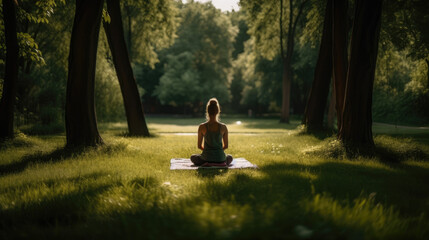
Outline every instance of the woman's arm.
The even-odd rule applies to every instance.
[[[198,131],[198,138],[197,147],[202,150],[204,149],[203,145],[202,144],[203,136],[202,125],[200,125]]]
[[[226,125],[223,125],[225,129],[223,136],[223,148],[224,150],[228,148],[228,130]]]

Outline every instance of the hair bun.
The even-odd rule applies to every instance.
[[[215,100],[211,100],[210,103],[210,105],[217,105],[217,102]]]

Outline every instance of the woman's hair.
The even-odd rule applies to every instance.
[[[206,106],[206,119],[209,120],[210,118],[210,116],[215,116],[217,122],[218,120],[219,122],[220,106],[218,100],[215,98],[211,98],[208,102]]]

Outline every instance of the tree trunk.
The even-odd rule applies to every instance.
[[[282,110],[280,122],[285,123],[289,123],[290,115],[290,95],[292,76],[292,71],[290,61],[284,58],[283,63],[282,84]]]
[[[130,62],[124,37],[124,32],[122,23],[122,19],[119,0],[107,0],[107,9],[111,19],[111,23],[104,23],[104,27],[113,58],[113,60],[120,85],[124,103],[128,124],[129,134],[135,136],[149,136],[149,131],[147,127],[144,115],[139,93]]]
[[[293,76],[291,63],[294,49],[294,39],[296,27],[301,15],[308,0],[302,1],[298,8],[298,12],[294,20],[294,11],[293,0],[289,0],[289,20],[287,38],[287,51],[285,57],[283,46],[282,22],[280,22],[280,43],[282,59],[283,63],[282,84],[282,111],[280,121],[282,123],[289,123],[290,119],[290,95],[292,78]],[[281,9],[280,13],[281,17],[283,12],[282,8],[283,4],[282,0],[280,1]]]
[[[339,132],[341,128],[342,119],[341,121],[344,102],[345,91],[347,72],[347,64],[348,60],[347,53],[348,36],[347,15],[347,1],[341,0],[333,0],[333,10],[332,12],[333,16],[332,35],[333,33],[332,43],[333,77],[333,81],[335,85],[335,97],[337,117],[337,128]]]
[[[10,0],[3,0],[4,33],[5,35],[6,53],[5,72],[2,97],[0,103],[0,138],[13,138],[14,136],[13,130],[14,110],[16,92],[18,76],[18,53],[19,53],[17,37],[16,1]]]
[[[76,9],[70,46],[69,63],[65,112],[66,124],[67,146],[74,146],[78,145],[85,146],[93,146],[104,143],[98,132],[94,100],[94,87],[97,47],[103,6],[104,0],[93,0],[89,1],[83,0],[76,0]]]
[[[351,43],[351,54],[347,76],[344,104],[341,129],[339,135],[339,139],[347,146],[359,149],[368,147],[372,148],[374,144],[372,133],[372,100],[373,86],[377,56],[379,35],[380,31],[381,16],[382,0],[357,0],[356,4]]]
[[[330,129],[334,129],[334,124],[336,112],[335,105],[336,105],[335,86],[333,82],[332,82],[331,86],[332,86],[331,92],[331,96],[330,98],[328,111],[327,120],[327,127]]]
[[[309,131],[319,130],[323,129],[323,124],[324,116],[331,79],[332,71],[332,0],[328,0],[325,12],[324,24],[321,43],[319,51],[319,54],[315,70],[313,83],[310,92],[304,115],[304,123]]]

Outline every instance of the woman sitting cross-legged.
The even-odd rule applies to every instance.
[[[194,154],[191,156],[191,160],[194,164],[198,166],[211,164],[216,165],[216,164],[223,165],[223,164],[230,165],[233,159],[231,155],[226,155],[224,150],[228,148],[228,131],[227,126],[219,121],[220,107],[217,98],[213,98],[208,101],[206,108],[206,117],[207,121],[199,125],[198,132],[198,148],[202,150],[202,154]],[[203,143],[203,138],[204,140],[204,146]]]

